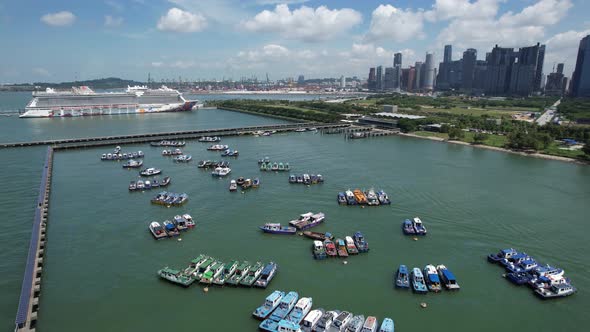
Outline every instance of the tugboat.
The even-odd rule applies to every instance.
[[[148,168],[141,171],[140,170],[140,175],[143,176],[152,176],[157,175],[162,173],[161,169],[153,168]]]
[[[336,239],[337,250],[338,256],[343,257],[348,257],[348,252],[344,240],[340,239]]]
[[[150,223],[149,228],[150,231],[156,240],[158,240],[167,237],[167,235],[163,228],[158,222],[154,221]]]
[[[357,202],[353,193],[350,189],[345,192],[346,197],[346,201],[348,205],[356,205],[357,203]]]
[[[121,166],[124,168],[138,168],[142,166],[143,165],[143,161],[140,160],[138,161],[132,159],[126,162]]]
[[[315,259],[320,260],[325,259],[327,256],[326,251],[322,242],[318,240],[314,240],[313,243],[312,249],[313,253]]]
[[[352,237],[348,236],[345,237],[346,245],[346,249],[349,255],[355,255],[359,253],[359,251],[355,245],[353,240]]]
[[[264,267],[262,263],[260,262],[256,262],[247,272],[243,279],[241,280],[239,284],[243,286],[251,287],[258,278],[260,275]]]
[[[285,293],[281,291],[276,290],[268,296],[267,296],[264,303],[253,312],[253,316],[258,319],[266,319],[270,314],[280,303],[282,299],[285,295]]]
[[[326,250],[326,254],[330,257],[334,257],[338,256],[338,252],[334,243],[330,239],[326,239],[325,241],[324,239],[324,246]]]
[[[357,231],[353,236],[353,239],[356,246],[358,250],[358,252],[362,253],[367,252],[369,251],[369,247],[368,244],[364,238],[363,234],[361,232]]]
[[[409,288],[409,283],[408,270],[406,266],[401,264],[398,268],[395,280],[395,286],[399,288]]]
[[[230,192],[237,191],[237,185],[236,181],[232,179],[230,182],[229,190]]]
[[[339,192],[337,198],[338,203],[341,204],[347,204],[347,201],[346,196],[343,192]]]
[[[428,292],[428,290],[424,282],[424,279],[422,273],[419,268],[414,268],[412,271],[411,278],[411,282],[414,292],[424,294]]]
[[[424,269],[424,272],[426,284],[429,290],[433,292],[440,292],[442,289],[439,277],[436,268],[432,265],[426,265]]]
[[[259,278],[254,284],[255,287],[266,288],[271,281],[274,277],[278,269],[278,265],[273,262],[269,262],[264,268],[261,273]]]
[[[267,223],[263,226],[258,227],[265,233],[278,234],[283,234],[292,235],[296,233],[296,228],[291,226],[284,226],[284,227],[279,223]]]

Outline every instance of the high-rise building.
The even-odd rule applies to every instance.
[[[516,56],[512,65],[510,79],[510,84],[509,93],[519,95],[529,95],[535,92],[540,91],[541,87],[543,60],[544,60],[545,45],[541,45],[538,43],[534,46],[520,48],[515,54]]]
[[[408,91],[409,79],[410,68],[404,68],[402,70],[400,82],[400,90],[401,90]]]
[[[590,97],[590,35],[584,37],[580,42],[577,56],[575,69],[573,75],[571,85],[571,92],[572,96],[577,97]]]
[[[556,72],[560,74],[563,74],[564,70],[564,63],[559,63],[557,66],[557,70]]]
[[[413,91],[415,90],[416,82],[416,67],[410,67],[408,71],[408,79],[406,91]]]
[[[474,48],[469,48],[463,53],[462,64],[462,80],[461,85],[462,89],[469,91],[473,89],[474,82],[475,76],[475,69],[477,61],[477,52]]]
[[[443,62],[446,63],[450,63],[452,60],[452,45],[445,45],[444,48],[444,58]]]
[[[368,83],[368,89],[372,91],[376,90],[376,71],[374,67],[371,67],[369,72]]]
[[[398,53],[400,52],[394,54],[394,56],[393,67],[397,67],[397,66],[401,67],[402,65],[402,53]]]
[[[395,68],[393,67],[387,67],[385,68],[384,79],[383,90],[389,91],[393,91],[394,89],[394,78]]]
[[[382,66],[378,66],[376,72],[376,90],[380,91],[383,90],[384,86],[383,84],[384,82],[384,75],[383,68]]]
[[[485,56],[488,64],[487,69],[486,78],[484,84],[484,89],[487,94],[494,95],[500,95],[508,93],[510,86],[510,79],[512,71],[512,64],[514,63],[516,56],[514,50],[511,48],[502,48],[497,45]]]
[[[305,80],[304,75],[299,75],[298,78],[298,85],[303,85],[305,84]]]
[[[430,91],[434,89],[435,68],[434,65],[434,55],[431,53],[426,53],[426,56],[424,66],[424,80],[422,84],[422,88],[425,90],[430,90]]]
[[[346,88],[346,78],[343,76],[341,76],[340,81],[340,86],[342,89]]]
[[[422,88],[422,79],[423,73],[422,75],[423,69],[422,71],[423,63],[421,62],[416,62],[415,65],[415,74],[414,81],[413,90],[421,90]]]

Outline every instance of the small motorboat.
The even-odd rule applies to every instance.
[[[347,325],[346,328],[346,332],[360,332],[361,328],[362,328],[365,321],[365,319],[364,315],[355,315]]]
[[[107,154],[102,154],[101,159],[102,160],[107,160]]]
[[[210,167],[212,162],[209,160],[202,160],[198,162],[197,167],[200,168],[206,168]]]
[[[305,132],[306,130],[307,129],[301,127],[296,129],[295,128],[295,132]]]
[[[154,238],[158,240],[159,239],[165,238],[168,236],[165,230],[164,229],[158,222],[154,221],[150,223],[149,228],[150,231],[154,237]]]
[[[137,190],[141,190],[145,189],[145,185],[143,181],[142,180],[138,180],[136,183],[136,188]]]
[[[377,332],[378,324],[377,318],[373,316],[368,316],[363,325],[361,331],[364,332]]]
[[[366,192],[366,194],[367,204],[371,206],[376,206],[380,204],[378,197],[374,190],[375,189],[371,189]]]
[[[218,167],[212,172],[212,176],[223,177],[228,175],[231,171],[232,170],[228,167]]]
[[[387,194],[382,190],[381,190],[377,192],[378,199],[380,204],[385,205],[391,204],[391,202]]]
[[[153,168],[148,168],[143,170],[138,173],[142,176],[152,176],[157,175],[162,173],[161,169]]]
[[[409,280],[408,270],[406,266],[407,265],[400,265],[398,268],[395,278],[395,286],[399,288],[408,288],[410,287]]]
[[[449,290],[459,290],[460,288],[459,284],[458,284],[454,275],[446,266],[441,264],[436,267],[437,270],[441,281],[444,286]]]
[[[281,161],[278,165],[278,171],[283,171],[285,170],[285,166]]]
[[[346,249],[349,255],[355,255],[359,253],[359,251],[355,244],[353,239],[350,236],[346,236],[345,238],[346,244]]]
[[[303,174],[303,183],[306,185],[310,185],[311,183],[311,178],[309,174]]]
[[[132,191],[136,190],[137,188],[136,181],[131,181],[129,185],[129,190]]]
[[[427,286],[430,291],[435,292],[440,292],[442,289],[439,277],[436,268],[432,265],[426,265],[424,269],[425,281]]]
[[[179,236],[179,231],[172,221],[168,220],[167,220],[163,222],[165,231],[168,235],[168,236],[172,237]]]
[[[303,320],[300,325],[301,329],[302,332],[310,332],[314,330],[318,323],[320,319],[324,314],[324,310],[320,308],[321,309],[317,309],[311,310]]]
[[[252,180],[250,179],[246,179],[242,185],[241,186],[243,190],[244,190],[248,189],[252,187]]]
[[[239,154],[238,150],[234,150],[228,149],[221,154],[222,157],[238,157],[239,155]]]
[[[270,161],[269,157],[264,157],[266,158],[260,159],[259,158],[258,163],[259,165],[269,163]]]
[[[345,192],[346,198],[346,203],[349,205],[356,205],[357,203],[356,199],[353,192],[350,189]]]
[[[236,181],[236,183],[238,186],[242,186],[244,184],[245,180],[245,178],[243,177],[238,177]]]
[[[273,163],[270,170],[273,171],[278,171],[279,169],[279,164],[275,162],[276,163]]]
[[[282,227],[280,223],[267,223],[263,226],[258,227],[265,233],[278,234],[283,234],[292,235],[296,233],[296,228],[291,226],[283,226]]]
[[[284,171],[290,171],[290,167],[289,163],[285,163],[284,166]]]
[[[311,297],[303,297],[299,299],[294,308],[287,316],[286,320],[294,324],[297,324],[297,328],[301,322],[310,311],[312,307],[313,301]],[[282,331],[284,330],[279,330]]]
[[[270,315],[273,310],[277,308],[285,294],[285,293],[281,291],[276,290],[268,296],[267,296],[263,304],[254,311],[252,315],[256,318],[261,319],[266,319]]]
[[[570,284],[556,284],[558,285],[553,285],[549,288],[537,288],[534,290],[535,294],[544,299],[554,298],[559,297],[565,297],[574,294],[577,289]]]
[[[148,180],[147,179],[144,183],[145,190],[146,189],[152,189],[152,186],[150,181]]]
[[[416,217],[413,220],[413,226],[415,230],[417,235],[426,235],[427,233],[427,231],[422,222],[420,218]]]
[[[260,182],[259,178],[255,178],[252,182],[252,187],[254,188],[258,188],[260,184]]]
[[[316,240],[313,241],[312,251],[315,259],[322,260],[320,259],[325,259],[327,256],[326,250],[324,246],[322,241]]]
[[[325,246],[327,256],[331,257],[335,257],[338,256],[338,252],[334,243],[334,242],[329,239],[325,239],[327,240],[324,240],[324,248]]]
[[[190,155],[179,155],[174,158],[174,161],[179,162],[190,162],[192,160],[192,156]]]
[[[331,233],[327,232],[325,233],[308,231],[304,231],[303,234],[305,236],[312,239],[317,240],[323,241],[327,239],[329,240],[333,239],[333,235]]]
[[[346,245],[343,239],[336,239],[336,244],[338,256],[343,257],[348,257],[348,253]]]
[[[296,182],[299,183],[303,183],[303,176],[301,175],[297,175],[296,178]]]
[[[267,163],[262,163],[260,166],[260,171],[265,171],[269,170],[267,166]]]
[[[345,204],[347,203],[346,196],[344,192],[339,192],[337,198],[338,203],[341,204]]]
[[[323,183],[324,181],[324,179],[322,175],[321,174],[317,174],[316,176],[318,184],[319,183]]]
[[[169,176],[165,176],[167,177],[164,177],[160,183],[160,187],[164,187],[168,185],[169,183],[170,185],[171,178]]]
[[[300,230],[305,230],[317,226],[325,220],[325,214],[321,212],[315,214],[311,212],[309,212],[300,215],[298,219],[288,222],[293,226]]]
[[[208,147],[207,150],[212,151],[223,151],[228,149],[229,148],[228,145],[215,144]]]
[[[489,262],[493,263],[497,263],[505,259],[510,259],[510,258],[518,253],[515,249],[511,248],[507,249],[504,249],[499,252],[496,254],[489,254],[487,258]]]
[[[369,246],[363,235],[360,231],[357,231],[353,236],[354,243],[360,253],[368,252],[369,250]]]
[[[132,159],[130,160],[129,160],[122,165],[123,168],[138,168],[142,166],[143,165],[143,161],[140,160],[138,161]]]
[[[273,278],[276,273],[278,269],[278,265],[273,262],[269,262],[264,268],[261,273],[259,278],[258,279],[254,284],[255,287],[266,288]]]
[[[411,283],[413,291],[417,293],[421,293],[424,294],[428,292],[428,289],[425,284],[423,275],[419,268],[415,267],[412,271],[411,276]]]
[[[355,199],[358,204],[367,204],[367,199],[364,193],[359,189],[354,189],[353,192]]]
[[[296,176],[292,174],[289,177],[289,183],[296,183],[297,181]]]
[[[395,328],[394,325],[394,321],[390,318],[384,318],[384,319],[379,330],[379,332],[394,332]]]
[[[346,311],[341,311],[333,321],[330,331],[336,330],[337,331],[345,331],[346,327],[352,318],[353,317],[351,313]]]
[[[205,136],[198,139],[198,142],[218,142],[222,139],[219,137],[215,137]]]
[[[230,182],[229,189],[230,192],[237,191],[237,185],[236,181],[232,179]]]
[[[411,220],[407,219],[402,223],[402,229],[404,234],[407,235],[415,235],[416,233],[414,226]]]
[[[196,224],[196,223],[190,214],[183,214],[182,216],[186,222],[187,227],[190,228],[194,228]]]

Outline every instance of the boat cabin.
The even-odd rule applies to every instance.
[[[304,319],[301,325],[308,330],[311,331],[314,326],[318,323],[323,314],[323,312],[319,310],[312,310]]]

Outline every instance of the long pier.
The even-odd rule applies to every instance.
[[[247,134],[251,134],[256,131],[271,131],[284,132],[293,131],[299,128],[307,128],[328,129],[348,127],[351,124],[343,123],[307,123],[298,123],[230,128],[196,130],[127,135],[106,136],[68,139],[44,140],[24,142],[0,143],[0,148],[26,147],[44,145],[54,146],[56,149],[81,148],[116,144],[118,145],[143,143],[164,140],[172,140],[195,139],[205,136],[234,136]]]
[[[29,248],[21,290],[15,324],[15,331],[22,331],[24,332],[35,331],[39,301],[41,290],[41,280],[43,268],[43,262],[46,239],[46,233],[50,191],[53,162],[53,147],[48,147],[44,164],[38,198],[36,203]]]

